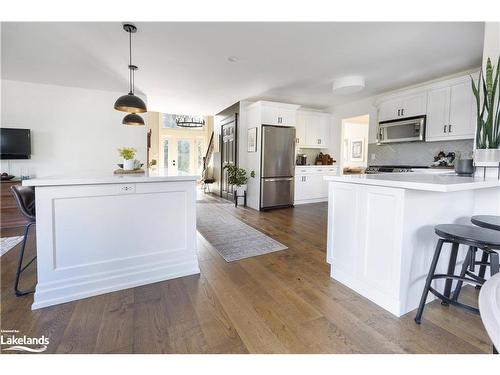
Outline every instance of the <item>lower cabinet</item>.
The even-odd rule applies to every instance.
[[[328,183],[324,180],[324,176],[329,175],[338,175],[338,166],[312,166],[310,167],[302,167],[304,168],[297,167],[295,173],[294,204],[301,204],[327,201],[328,193]]]

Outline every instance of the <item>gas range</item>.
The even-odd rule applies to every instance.
[[[403,173],[414,172],[416,168],[417,169],[427,169],[430,167],[426,166],[420,166],[400,165],[383,165],[379,166],[370,166],[365,170],[365,174],[369,174],[392,173]]]

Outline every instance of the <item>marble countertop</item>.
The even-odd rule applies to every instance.
[[[142,174],[125,174],[119,175],[113,174],[113,171],[108,172],[98,171],[73,173],[34,178],[22,182],[22,186],[57,186],[80,185],[105,184],[138,183],[158,182],[181,181],[196,181],[200,177],[180,172],[176,172],[166,169],[159,170],[148,170]]]
[[[324,180],[328,181],[346,183],[379,186],[401,188],[416,190],[443,192],[448,192],[470,190],[496,187],[500,188],[500,180],[494,178],[470,177],[460,176],[448,173],[442,174],[398,173],[392,174],[371,174],[335,176],[325,176]]]

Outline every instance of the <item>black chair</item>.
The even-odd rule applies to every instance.
[[[472,216],[471,221],[474,225],[481,227],[490,229],[500,231],[500,216],[492,215],[478,215],[476,216]],[[480,265],[478,276],[483,279],[485,274],[486,268],[487,263],[488,265],[488,260],[489,254],[483,252],[481,260],[482,265]],[[476,286],[476,289],[480,289],[480,286]]]
[[[479,310],[474,307],[458,302],[458,293],[461,291],[457,288],[452,298],[450,298],[452,283],[454,279],[460,283],[467,282],[477,285],[482,285],[485,281],[472,273],[467,273],[467,269],[482,263],[475,261],[475,257],[476,251],[480,250],[487,253],[490,258],[489,264],[491,275],[495,274],[499,272],[499,254],[494,250],[500,250],[500,232],[489,229],[466,225],[450,224],[444,224],[435,226],[435,233],[440,237],[438,241],[417,312],[415,319],[416,324],[420,324],[427,297],[429,292],[441,299],[443,305],[451,304],[479,314]],[[445,274],[435,274],[441,251],[444,243],[452,243],[451,252],[447,273]],[[460,244],[469,246],[469,250],[466,256],[460,275],[454,275],[458,250]],[[442,294],[431,286],[431,282],[436,279],[446,279],[444,291]]]
[[[34,224],[36,224],[35,201],[35,191],[34,187],[14,185],[10,189],[15,199],[18,208],[21,214],[27,219],[28,223],[25,228],[21,251],[20,252],[14,287],[16,296],[21,296],[33,293],[36,290],[19,290],[19,281],[21,274],[36,258],[35,256],[25,265],[23,267],[23,261],[26,243],[30,227]]]

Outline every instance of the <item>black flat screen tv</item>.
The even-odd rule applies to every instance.
[[[1,127],[0,130],[0,159],[30,159],[31,155],[31,138],[30,129],[6,128]]]

